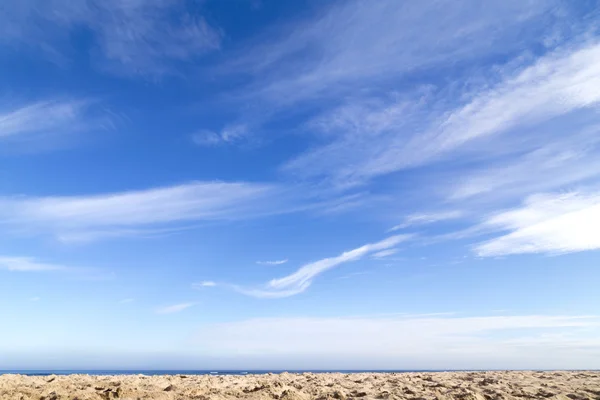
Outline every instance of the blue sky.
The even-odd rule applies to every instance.
[[[0,18],[0,368],[400,369],[423,368],[600,368],[600,255],[600,18],[598,1],[362,1],[168,0],[4,1]]]

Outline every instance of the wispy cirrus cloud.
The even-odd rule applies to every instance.
[[[600,249],[600,196],[598,192],[588,193],[573,192],[538,195],[529,197],[522,206],[491,215],[482,223],[483,227],[501,232],[491,239],[475,245],[474,250],[477,255],[485,257],[532,253],[558,254]]]
[[[132,228],[127,228],[116,226],[90,227],[69,228],[50,230],[57,240],[63,243],[76,244],[84,244],[96,241],[133,237],[150,239],[154,239],[166,237],[182,233],[197,228],[197,225],[192,224],[188,225],[151,228],[140,224],[140,226]],[[36,226],[32,225],[26,229],[39,229],[39,231],[46,231],[44,226]]]
[[[459,223],[484,219],[541,192],[572,189],[574,185],[584,184],[597,192],[600,175],[600,143],[598,106],[600,102],[600,44],[594,40],[571,43],[536,59],[509,63],[499,68],[494,78],[460,93],[456,101],[449,102],[443,91],[418,91],[415,103],[408,102],[401,96],[349,104],[322,116],[314,126],[322,130],[325,143],[289,162],[283,169],[308,179],[324,179],[342,185],[362,185],[387,175],[412,172],[417,176],[430,178],[429,193],[420,193],[433,205],[438,198],[440,207],[469,210],[468,214],[457,211],[430,213],[420,210],[392,229],[397,230],[411,225],[438,222],[451,219]],[[510,233],[504,237],[473,245],[479,255],[581,251],[594,248],[593,239],[576,239],[574,219],[570,219],[564,232],[572,233],[571,239],[559,243],[558,229],[547,226],[554,217],[549,215],[547,224],[534,227],[525,222],[518,223],[505,221],[506,225],[478,224],[450,236],[456,237],[477,236],[503,230]],[[423,171],[436,165],[443,165],[448,169],[437,180]],[[591,213],[589,219],[580,221],[587,233],[589,222],[594,219]]]
[[[177,63],[194,59],[207,52],[219,48],[222,33],[208,24],[202,15],[187,8],[186,3],[172,0],[150,0],[146,1],[128,0],[94,0],[75,2],[64,0],[25,0],[17,3],[7,3],[0,18],[0,42],[17,47],[25,45],[61,64],[68,64],[71,44],[70,37],[85,32],[90,34],[93,40],[90,51],[93,60],[99,68],[122,74],[156,76],[173,73]]]
[[[46,100],[17,105],[13,104],[3,104],[0,108],[0,142],[10,145],[26,144],[28,150],[51,148],[55,145],[69,139],[71,135],[91,130],[108,129],[113,127],[112,118],[107,114],[98,112],[98,108],[91,100]]]
[[[523,2],[514,0],[495,3],[482,9],[474,0],[455,2],[447,0],[416,3],[383,0],[374,5],[353,0],[328,4],[292,23],[272,28],[230,55],[229,61],[214,67],[215,74],[242,75],[248,83],[225,97],[241,104],[241,119],[258,127],[282,116],[286,118],[297,113],[303,118],[316,112],[332,115],[344,98],[349,110],[377,100],[378,95],[393,97],[415,86],[414,72],[441,70],[455,64],[477,63],[484,59],[520,51],[529,45],[543,48],[561,42],[564,35],[575,36],[573,20],[581,20],[581,9],[561,0]],[[329,175],[324,164],[339,166],[335,161],[315,154],[316,167],[298,160],[284,168],[302,176]],[[364,113],[352,118],[352,122],[371,120]],[[407,99],[406,104],[419,103],[418,98]],[[311,123],[306,131],[318,130]],[[344,151],[331,148],[327,154]],[[422,86],[431,86],[437,82],[424,82]],[[384,107],[387,114],[399,113]],[[361,150],[368,153],[373,145]],[[458,94],[453,93],[448,97],[456,98]],[[211,135],[211,142],[219,138]],[[401,121],[408,118],[398,116]]]
[[[177,304],[168,306],[160,307],[156,309],[156,313],[159,314],[172,314],[181,312],[196,305],[196,303],[180,303],[182,304]]]
[[[600,177],[597,106],[600,102],[600,44],[593,37],[598,11],[590,4],[581,7],[560,0],[522,2],[510,1],[482,10],[471,2],[402,3],[383,1],[374,6],[355,1],[335,3],[311,19],[281,29],[275,39],[243,52],[223,70],[248,75],[253,82],[240,97],[256,100],[254,111],[262,112],[267,120],[277,113],[289,114],[301,108],[301,118],[309,117],[301,130],[316,137],[315,145],[280,166],[284,176],[325,183],[341,193],[406,174],[418,184],[424,176],[430,179],[425,194],[438,209],[469,209],[468,215],[459,211],[432,213],[415,208],[415,214],[391,229],[451,220],[461,223],[468,217],[474,221],[541,191],[557,190]],[[431,178],[433,168],[445,166],[442,181]],[[441,24],[429,17],[434,14],[444,16]],[[478,234],[489,231],[475,227],[468,232]],[[451,74],[448,79],[437,79],[438,74]],[[459,68],[448,71],[447,66],[459,63]],[[535,53],[523,53],[526,48],[537,48]],[[491,66],[489,59],[502,60]]]
[[[192,286],[193,289],[200,289],[209,287],[213,287],[217,286],[217,283],[213,281],[200,281],[202,282],[193,283]]]
[[[506,66],[499,82],[489,81],[479,90],[470,90],[457,97],[468,100],[457,106],[444,97],[444,92],[417,91],[411,100],[399,100],[393,96],[345,106],[323,115],[319,124],[331,139],[325,144],[317,147],[289,162],[283,169],[305,177],[329,177],[337,181],[363,182],[374,177],[438,161],[452,153],[478,160],[483,152],[497,157],[499,148],[496,135],[504,134],[509,142],[521,146],[521,150],[534,149],[542,144],[533,127],[554,118],[568,118],[578,111],[592,110],[600,100],[600,44],[594,42],[567,46],[538,59],[528,66],[517,68],[513,64]],[[549,131],[554,140],[558,133]],[[516,143],[517,132],[522,138]]]
[[[464,216],[464,212],[457,210],[450,211],[441,212],[433,213],[426,213],[412,214],[406,217],[405,218],[403,223],[394,226],[388,231],[395,231],[406,228],[412,226],[419,225],[423,225],[430,224],[438,222],[451,220],[460,218]]]
[[[357,261],[369,255],[390,249],[405,241],[410,239],[412,235],[397,235],[389,237],[379,242],[367,244],[357,248],[345,252],[337,256],[323,259],[303,265],[295,272],[287,276],[269,281],[264,287],[258,288],[248,288],[234,285],[234,289],[241,293],[254,297],[265,298],[279,298],[292,296],[303,292],[308,289],[316,277],[325,272],[340,265],[350,262]]]
[[[63,265],[40,262],[34,258],[28,257],[12,257],[0,256],[0,269],[16,272],[47,272],[68,271],[73,269]]]
[[[228,125],[219,132],[208,130],[202,130],[195,133],[191,136],[193,143],[199,146],[206,147],[211,147],[229,144],[235,144],[240,142],[247,138],[249,131],[247,125]]]
[[[600,119],[591,114],[580,119],[575,118],[559,121],[554,120],[550,123],[555,126],[556,134],[546,137],[546,141],[529,148],[522,146],[518,154],[508,157],[504,156],[476,165],[453,182],[448,189],[447,200],[458,203],[476,202],[481,200],[514,199],[520,200],[523,196],[565,188],[573,185],[596,180],[600,177]],[[544,126],[537,131],[549,132],[548,128]]]
[[[32,104],[10,110],[4,110],[0,116],[0,138],[4,138],[29,134],[46,133],[58,128],[64,128],[68,126],[78,119],[77,117],[83,105],[83,102],[65,102],[47,101]]]
[[[42,261],[35,257],[13,256],[0,256],[0,271],[4,270],[17,273],[60,273],[62,277],[68,278],[73,280],[86,281],[102,281],[114,279],[116,275],[114,272],[92,267],[84,266],[76,266],[60,263]]]
[[[119,192],[68,196],[0,196],[0,222],[6,224],[8,231],[26,234],[51,234],[62,242],[81,243],[104,239],[128,237],[140,237],[149,238],[165,236],[196,228],[203,222],[232,221],[299,212],[317,212],[345,201],[345,197],[335,197],[302,185],[289,185],[274,183],[205,181],[193,181],[177,185]]]
[[[176,186],[154,188],[145,190],[82,196],[28,197],[21,196],[0,198],[0,221],[26,232],[45,232],[76,241],[81,234],[85,240],[112,236],[144,235],[149,228],[151,234],[156,227],[200,221],[231,220],[281,212],[293,207],[293,201],[287,202],[286,192],[277,186],[266,184],[211,182],[193,182]]]
[[[286,263],[290,260],[286,259],[281,259],[283,260],[264,261],[256,261],[256,264],[261,265],[281,265]]]
[[[384,0],[371,5],[358,1],[349,1],[330,4],[324,11],[292,26],[285,26],[270,34],[275,40],[255,46],[239,55],[229,65],[221,66],[221,70],[251,74],[256,81],[252,96],[264,99],[279,107],[318,96],[325,98],[357,92],[361,89],[372,88],[383,81],[395,79],[416,69],[434,65],[476,59],[491,52],[503,53],[529,43],[541,43],[547,25],[553,25],[553,33],[566,27],[556,25],[555,14],[569,15],[571,8],[568,3],[557,1],[508,1],[491,4],[483,10],[473,1],[454,2],[446,1],[415,3]],[[439,17],[432,19],[431,14]],[[495,46],[490,50],[492,41]]]

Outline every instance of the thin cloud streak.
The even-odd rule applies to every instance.
[[[498,160],[491,160],[466,172],[448,188],[447,201],[461,203],[491,200],[514,199],[520,200],[525,196],[535,193],[551,191],[583,182],[600,178],[600,120],[593,110],[584,115],[580,115],[581,121],[574,118],[562,121],[552,121],[555,128],[554,132],[546,127],[539,128],[547,134],[545,143],[536,144],[532,149],[523,148],[515,157],[502,157]],[[570,130],[568,135],[563,134],[566,129]]]
[[[62,265],[45,263],[37,261],[36,259],[29,257],[10,257],[0,256],[0,269],[2,269],[14,272],[50,272],[67,271],[73,269]]]
[[[35,103],[18,108],[2,112],[0,115],[0,138],[10,137],[38,133],[46,133],[55,129],[68,127],[78,119],[83,103],[81,102],[67,102],[48,101]]]
[[[196,305],[196,303],[180,303],[182,304],[178,304],[167,306],[157,308],[156,311],[157,314],[172,314],[181,312],[187,309]]]
[[[217,283],[213,281],[201,281],[203,282],[194,283],[192,284],[192,288],[195,289],[200,289],[209,287],[213,287],[217,286]]]
[[[15,3],[7,3],[0,18],[0,40],[5,44],[17,46],[27,46],[60,65],[68,65],[71,42],[69,38],[83,27],[87,28],[94,40],[90,52],[94,64],[100,69],[120,74],[156,77],[176,73],[175,63],[191,60],[207,52],[220,48],[221,33],[209,25],[201,15],[190,15],[183,3],[173,0],[92,0],[75,2],[67,0],[26,0]]]
[[[421,225],[430,224],[438,222],[462,218],[465,214],[461,211],[455,210],[454,211],[450,211],[434,213],[428,213],[414,214],[407,216],[404,220],[404,222],[393,227],[389,231],[391,232],[417,225]]]
[[[194,181],[178,185],[159,187],[141,190],[73,196],[54,196],[38,197],[16,196],[0,196],[0,223],[4,223],[8,229],[21,234],[51,234],[64,243],[84,243],[102,239],[129,237],[151,238],[175,234],[181,231],[197,228],[202,222],[232,221],[298,212],[318,212],[345,200],[311,186],[287,186],[273,183]]]
[[[364,245],[358,248],[343,253],[338,256],[319,260],[305,265],[301,267],[295,272],[285,277],[274,279],[269,282],[262,288],[247,288],[239,286],[232,286],[233,289],[243,294],[255,297],[264,298],[277,298],[288,297],[302,293],[309,288],[315,278],[321,274],[331,269],[343,264],[359,260],[371,254],[375,254],[389,249],[395,247],[399,244],[412,238],[412,235],[397,235],[389,237],[379,242]]]
[[[281,265],[286,263],[290,260],[286,259],[281,259],[283,260],[265,261],[256,261],[256,264],[261,265]]]
[[[190,224],[190,225],[162,228],[128,228],[110,227],[102,229],[93,229],[82,231],[81,230],[61,232],[57,233],[56,239],[60,242],[67,244],[84,244],[105,239],[109,239],[133,237],[149,239],[161,238],[177,234],[197,228],[197,224]]]
[[[0,140],[3,144],[4,149],[26,152],[48,151],[57,147],[69,146],[80,138],[76,135],[83,133],[110,130],[115,128],[114,117],[102,110],[92,101],[80,99],[62,100],[54,99],[20,104],[0,105]]]
[[[237,285],[231,285],[231,288],[239,293],[249,296],[258,298],[271,299],[276,299],[289,297],[297,295],[302,293],[310,287],[311,283],[309,282],[305,282],[295,287],[288,289],[278,290],[274,290],[268,287],[268,284],[265,289],[259,288],[249,288]]]
[[[67,240],[91,240],[113,235],[126,237],[128,233],[151,234],[156,227],[161,225],[197,221],[231,220],[251,217],[289,210],[293,206],[285,201],[286,193],[276,186],[264,184],[209,182],[193,182],[177,186],[153,188],[145,190],[85,196],[29,197],[0,197],[0,221],[19,228],[52,233]]]
[[[376,243],[367,244],[355,249],[345,252],[338,256],[330,258],[326,258],[303,266],[294,273],[285,277],[271,280],[268,286],[275,289],[283,289],[296,286],[301,286],[306,283],[310,284],[315,277],[332,268],[345,263],[358,260],[369,254],[374,253],[394,247],[412,237],[411,235],[395,235]]]
[[[50,263],[38,260],[37,258],[31,257],[0,256],[0,271],[4,270],[16,273],[53,273],[60,274],[60,278],[78,281],[102,281],[114,279],[116,275],[114,272],[109,271],[98,268],[66,265],[61,263]]]
[[[243,125],[227,125],[222,131],[218,132],[207,130],[202,130],[191,135],[192,140],[196,145],[204,147],[211,147],[229,144],[237,144],[246,139],[249,134],[248,126]]]

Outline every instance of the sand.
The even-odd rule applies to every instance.
[[[437,400],[447,399],[468,400],[532,399],[593,400],[600,399],[600,372],[457,372],[423,373],[320,373],[251,375],[239,376],[147,376],[139,375],[99,376],[79,375],[32,377],[20,375],[0,375],[0,399],[20,400],[99,399],[163,399],[167,400],[208,399],[268,399],[291,400],[326,399],[392,399]]]

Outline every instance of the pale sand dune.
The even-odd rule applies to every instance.
[[[458,372],[436,373],[359,373],[353,374],[331,373],[316,374],[312,373],[297,374],[229,376],[95,376],[81,375],[38,377],[15,375],[0,376],[0,399],[21,400],[50,400],[67,399],[71,400],[110,399],[162,399],[167,400],[206,399],[269,399],[292,400],[327,399],[397,399],[430,400],[454,399],[463,400],[495,400],[506,399],[525,400],[529,399],[594,400],[600,399],[600,372],[579,372]]]

